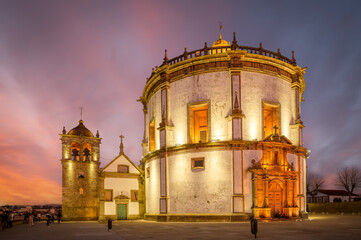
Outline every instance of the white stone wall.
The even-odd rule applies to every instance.
[[[262,140],[264,136],[263,135],[263,118],[262,101],[278,104],[280,104],[280,125],[281,135],[284,135],[293,142],[296,141],[290,135],[290,127],[292,116],[292,101],[294,92],[292,91],[290,83],[276,77],[264,74],[251,72],[242,71],[241,76],[241,104],[242,110],[246,117],[243,123],[243,136],[244,140]]]
[[[118,165],[127,165],[129,168],[129,173],[134,173],[138,174],[140,173],[138,169],[134,167],[134,165],[129,162],[123,155],[121,155],[111,162],[111,164],[107,165],[103,170],[103,171],[108,172],[117,172],[117,169]]]
[[[253,202],[252,197],[253,199],[252,182],[252,174],[247,170],[252,166],[251,162],[253,159],[257,162],[258,161],[262,158],[263,154],[262,150],[243,150],[243,157],[244,185],[244,190],[245,208],[245,212],[247,213],[251,213],[252,211],[251,207],[252,207]]]
[[[233,174],[232,169],[232,151],[209,151],[181,154],[168,157],[169,209],[170,214],[188,214],[192,213],[207,214],[228,214],[232,213],[232,196],[233,192],[232,179]],[[191,158],[197,158],[205,157],[205,169],[191,169]]]
[[[137,179],[123,178],[110,178],[106,177],[104,180],[104,189],[109,190],[107,189],[112,189],[113,191],[113,201],[111,202],[105,202],[104,209],[105,207],[104,211],[105,215],[116,215],[116,206],[114,198],[117,196],[122,194],[128,196],[130,199],[131,195],[131,190],[139,190],[138,181]],[[137,202],[132,202],[129,200],[128,210],[128,214],[131,215],[135,214],[139,214],[139,203]]]
[[[150,172],[150,176],[148,177],[146,173],[145,182],[146,206],[146,213],[151,214],[159,214],[159,207],[160,201],[159,203],[160,193],[160,164],[159,159],[152,159],[145,164],[145,168],[146,170],[149,166]]]

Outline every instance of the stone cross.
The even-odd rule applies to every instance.
[[[120,135],[121,140],[120,149],[120,154],[123,154],[124,152],[123,140],[124,136],[122,135]]]
[[[278,129],[277,125],[274,125],[273,130],[274,128],[275,132],[274,135],[277,135],[277,129]]]

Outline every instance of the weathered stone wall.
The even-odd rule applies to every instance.
[[[99,213],[99,175],[98,177],[99,162],[80,162],[69,160],[62,160],[62,171],[63,179],[62,186],[62,212],[64,220],[94,220],[98,219]],[[79,174],[84,174],[84,178],[79,178]],[[83,188],[83,194],[80,194],[80,188]]]

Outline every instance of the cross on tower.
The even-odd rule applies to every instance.
[[[120,135],[121,140],[120,149],[120,154],[124,153],[123,139],[125,137],[122,135]]]
[[[274,135],[277,135],[277,129],[278,129],[277,125],[274,125],[273,130],[274,128],[275,132]]]
[[[82,121],[82,117],[83,109],[85,108],[81,107],[80,108],[81,119]]]

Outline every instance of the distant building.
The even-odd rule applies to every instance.
[[[349,194],[347,191],[343,190],[319,190],[315,197],[313,199],[312,196],[308,194],[307,197],[307,203],[320,203],[339,202],[348,202],[349,200]],[[351,197],[351,202],[357,196],[356,194],[352,194]]]

